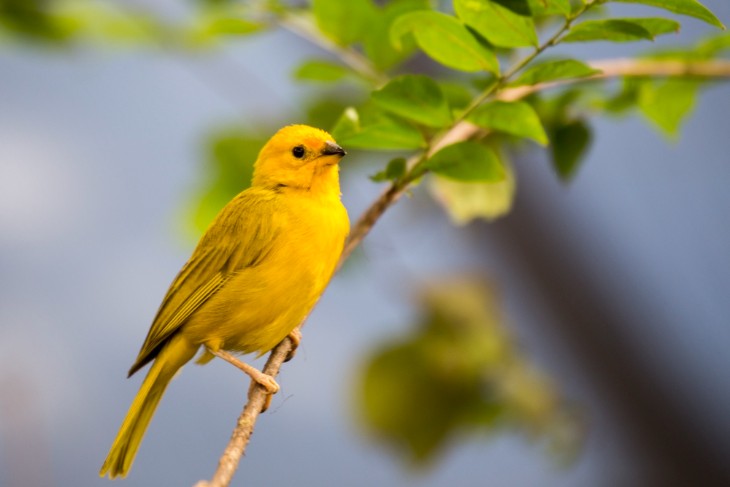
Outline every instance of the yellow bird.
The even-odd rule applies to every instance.
[[[304,125],[292,125],[280,129],[262,148],[255,164],[251,187],[240,193],[221,210],[201,239],[189,260],[172,283],[159,309],[137,358],[129,372],[130,376],[149,362],[154,361],[124,420],[100,471],[100,476],[124,476],[128,473],[145,431],[170,380],[183,365],[192,359],[201,346],[205,349],[198,362],[205,363],[217,355],[243,369],[272,394],[279,389],[273,378],[238,360],[226,351],[263,354],[273,348],[296,328],[313,308],[333,274],[349,231],[348,215],[340,199],[339,162],[346,152],[324,131]]]

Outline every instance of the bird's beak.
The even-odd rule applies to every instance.
[[[321,153],[323,156],[336,155],[342,157],[346,155],[346,153],[342,147],[331,141],[327,141]]]

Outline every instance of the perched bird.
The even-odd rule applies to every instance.
[[[346,152],[324,131],[304,125],[290,125],[279,130],[262,148],[255,164],[251,187],[240,193],[222,209],[200,240],[192,255],[172,283],[159,309],[137,358],[129,372],[130,376],[148,363],[153,362],[123,422],[100,471],[101,476],[124,476],[128,473],[145,431],[168,384],[177,371],[203,347],[202,364],[217,355],[243,369],[272,394],[279,389],[273,378],[238,360],[228,352],[264,354],[293,332],[315,305],[334,272],[349,231],[348,215],[340,199],[339,162]]]

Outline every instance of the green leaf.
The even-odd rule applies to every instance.
[[[430,179],[429,187],[434,197],[445,209],[454,223],[458,225],[462,225],[479,218],[491,221],[507,214],[511,209],[514,199],[516,185],[514,175],[509,165],[505,163],[506,176],[503,181],[495,182],[463,182],[436,176]]]
[[[372,23],[375,15],[375,8],[371,0],[350,0],[346,1],[336,0],[312,0],[312,9],[318,27],[325,35],[340,45],[348,45],[361,39],[363,35]]]
[[[586,77],[601,73],[601,71],[593,68],[577,60],[567,59],[547,62],[533,66],[524,71],[518,79],[509,84],[513,86],[526,85],[534,85],[540,83],[564,79],[569,79]]]
[[[348,138],[356,134],[360,131],[360,115],[354,107],[348,107],[343,112],[330,131],[333,138],[341,143]]]
[[[348,74],[348,70],[341,65],[327,61],[314,59],[316,60],[308,60],[299,65],[294,73],[294,77],[299,80],[327,82],[332,82],[340,80]]]
[[[513,102],[493,101],[477,108],[469,117],[469,121],[481,127],[488,128],[493,130],[531,139],[542,145],[546,145],[548,141],[547,135],[537,114],[530,104],[520,101]]]
[[[210,37],[225,35],[247,35],[258,31],[262,29],[263,25],[246,19],[229,16],[213,16],[208,18],[204,24],[200,27],[201,33]]]
[[[538,46],[538,39],[533,21],[528,17],[521,16],[502,6],[489,0],[454,0],[455,11],[463,22],[474,29],[492,44],[503,47],[515,47]]]
[[[550,15],[559,15],[568,16],[571,12],[571,5],[570,0],[527,0],[533,17],[538,17]]]
[[[627,18],[622,19],[639,25],[650,32],[653,37],[666,34],[677,33],[681,30],[681,24],[678,22],[670,19],[662,18]]]
[[[0,2],[0,33],[2,40],[9,34],[34,41],[40,41],[45,43],[62,45],[76,34],[78,27],[76,20],[60,18],[53,14],[51,6],[44,0],[5,0]],[[90,8],[94,14],[97,9]]]
[[[413,53],[417,46],[413,39],[405,39],[401,50],[396,50],[391,43],[389,35],[392,24],[399,16],[411,11],[429,9],[429,0],[400,0],[387,3],[382,9],[377,9],[376,13],[370,26],[363,33],[363,48],[366,55],[377,68],[385,70],[401,62]]]
[[[447,102],[437,83],[427,76],[423,75],[404,75],[394,79],[381,89],[372,93],[372,101],[383,109],[394,114],[430,127],[443,127],[452,121],[451,113]]]
[[[590,145],[592,137],[590,129],[584,121],[580,120],[576,120],[559,125],[551,130],[551,148],[553,165],[560,179],[567,182],[574,176],[581,161]]]
[[[700,57],[709,58],[716,56],[717,54],[726,50],[730,50],[730,33],[726,32],[710,36],[704,39],[697,45],[696,50]]]
[[[730,33],[726,32],[722,32],[713,34],[702,39],[693,46],[678,47],[678,46],[654,50],[648,53],[644,56],[646,59],[680,61],[691,61],[708,60],[717,57],[722,53],[730,48]]]
[[[356,148],[371,150],[408,150],[423,148],[424,144],[422,134],[412,126],[391,118],[385,118],[376,123],[362,127],[361,130],[351,136],[344,139],[343,144]]]
[[[607,94],[605,100],[601,101],[600,99],[596,101],[597,108],[604,111],[609,114],[619,116],[623,115],[636,108],[638,101],[639,84],[645,82],[637,78],[626,77],[621,82],[621,87],[615,94]]]
[[[506,173],[503,165],[492,149],[473,141],[465,141],[446,146],[428,159],[423,167],[441,176],[460,181],[483,181],[496,182],[504,180]]]
[[[347,108],[332,130],[332,135],[340,144],[354,148],[358,148],[370,150],[384,150],[417,149],[424,147],[425,143],[421,132],[412,125],[381,113],[363,114],[362,121],[359,113],[353,108]]]
[[[655,36],[679,31],[680,24],[672,20],[660,18],[646,18],[642,19],[624,19],[590,20],[581,23],[573,27],[567,35],[562,38],[560,42],[576,42],[599,41],[626,42],[640,40],[654,40]]]
[[[393,45],[397,50],[401,47],[402,37],[408,33],[412,33],[421,49],[434,60],[448,67],[459,70],[471,72],[478,71],[499,72],[499,65],[495,54],[476,39],[460,21],[453,17],[439,12],[431,11],[414,11],[398,17],[391,27],[390,38]]]
[[[351,100],[335,95],[328,90],[323,90],[320,94],[306,100],[303,108],[306,113],[305,122],[313,127],[333,127],[341,115],[351,102]]]
[[[562,38],[560,42],[612,41],[618,41],[653,40],[653,37],[649,31],[637,24],[618,19],[610,19],[606,20],[589,20],[581,23],[572,28],[569,33]]]
[[[725,27],[714,14],[697,0],[612,0],[610,1],[621,3],[636,3],[664,9],[682,15],[690,16],[701,20],[719,28],[724,29]]]
[[[659,83],[653,82],[644,82],[639,89],[638,105],[641,112],[668,136],[672,138],[676,137],[681,123],[694,107],[698,90],[700,86],[700,82],[696,80],[678,79],[670,79]]]
[[[191,239],[197,240],[218,213],[236,194],[250,185],[253,172],[253,165],[259,150],[269,136],[263,137],[241,126],[231,126],[218,130],[209,136],[206,142],[205,159],[203,167],[205,177],[198,179],[198,186],[194,191],[194,197],[189,200],[184,220],[185,228]],[[268,132],[268,128],[262,128],[262,132]]]
[[[466,86],[463,83],[454,81],[439,81],[439,86],[447,101],[447,102],[452,109],[464,109],[470,104],[475,94]]]
[[[528,17],[532,17],[532,11],[529,0],[492,0],[493,3],[498,4],[508,9],[518,15]]]
[[[393,181],[401,178],[405,174],[407,166],[405,158],[400,157],[400,158],[391,159],[385,169],[371,176],[370,179],[375,182]]]
[[[77,1],[51,2],[40,0],[0,1],[0,36],[5,29],[12,33],[50,43],[62,44],[74,38],[80,38],[91,43],[99,43],[111,45],[137,45],[148,46],[169,40],[170,28],[153,16],[135,12],[124,12],[102,2],[81,2]],[[202,13],[201,18],[207,18]]]

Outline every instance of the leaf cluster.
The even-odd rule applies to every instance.
[[[403,187],[430,174],[432,191],[456,221],[462,223],[476,217],[491,218],[508,212],[515,185],[508,155],[529,141],[547,147],[557,176],[565,182],[574,177],[592,142],[589,116],[601,113],[612,115],[635,107],[668,135],[673,135],[692,107],[696,93],[707,79],[624,76],[624,88],[615,94],[611,84],[600,81],[603,73],[583,60],[571,58],[536,60],[544,51],[562,43],[654,41],[658,36],[677,34],[681,24],[671,17],[610,18],[600,6],[616,2],[606,0],[571,2],[567,0],[454,0],[452,12],[440,11],[421,2],[388,1],[385,7],[367,0],[357,0],[352,8],[359,15],[347,15],[335,0],[313,0],[313,12],[320,31],[346,53],[357,55],[360,64],[326,62],[315,74],[313,60],[306,61],[297,73],[307,70],[307,79],[346,82],[357,79],[369,92],[365,102],[346,109],[333,128],[333,135],[344,145],[354,149],[416,152],[404,165],[399,156],[371,178]],[[697,0],[636,0],[632,2],[699,19],[717,28],[725,26]],[[450,132],[464,122],[477,127],[468,139],[444,146]],[[724,50],[720,46],[710,54],[706,48],[703,56],[683,56],[684,61],[715,58]],[[375,36],[391,63],[384,63],[372,53]],[[414,58],[429,74],[408,73]],[[552,95],[515,96],[521,88],[525,94],[540,92],[550,86]],[[722,34],[705,43],[724,44]],[[582,19],[592,9],[599,18]],[[419,52],[431,60],[426,64]]]
[[[107,4],[77,0],[0,0],[0,31],[58,45],[88,41],[161,46],[177,49],[202,49],[281,26],[330,51],[327,57],[304,60],[292,73],[296,80],[319,85],[324,99],[344,86],[347,99],[363,101],[344,108],[330,129],[338,142],[352,150],[397,152],[386,159],[407,159],[374,172],[372,180],[394,184],[400,189],[429,175],[429,186],[456,221],[465,222],[477,217],[492,218],[508,212],[515,187],[509,156],[518,148],[534,143],[546,147],[557,176],[565,182],[574,177],[591,144],[590,117],[599,114],[620,115],[636,109],[664,134],[674,138],[708,78],[695,76],[623,76],[620,87],[602,81],[603,73],[585,60],[570,58],[542,60],[544,51],[564,43],[608,42],[621,43],[653,41],[656,37],[677,34],[681,25],[675,17],[611,17],[605,7],[614,4],[640,4],[680,16],[695,18],[717,28],[725,28],[721,21],[697,0],[453,0],[452,10],[440,10],[427,0],[349,0],[311,0],[311,6],[297,7],[278,0],[198,2],[194,15],[181,22],[164,21],[140,10],[116,9]],[[636,60],[669,59],[687,62],[712,60],[727,53],[729,36],[722,34],[683,50],[657,52]],[[448,135],[465,123],[476,127],[466,140],[452,140]]]
[[[523,359],[505,331],[497,298],[491,288],[482,282],[461,276],[447,279],[446,285],[440,284],[423,290],[420,301],[421,316],[409,334],[380,347],[366,360],[361,372],[360,389],[355,403],[364,427],[375,437],[415,464],[427,464],[435,459],[439,453],[460,437],[491,434],[496,430],[515,430],[535,439],[541,439],[565,454],[576,447],[579,440],[579,424],[550,382]]]

